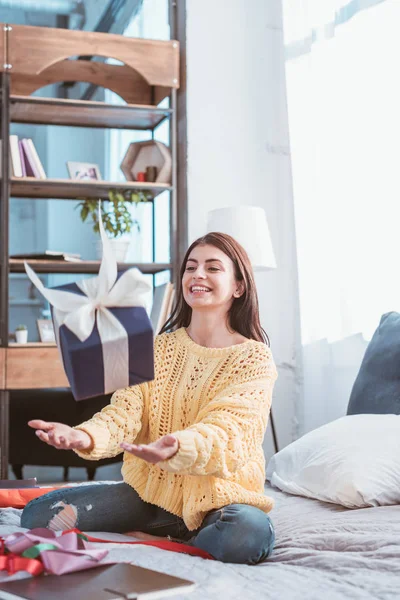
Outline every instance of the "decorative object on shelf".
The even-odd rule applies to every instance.
[[[71,179],[78,180],[88,180],[101,181],[102,179],[100,172],[99,166],[96,164],[78,162],[74,162],[68,161],[67,164],[68,171]]]
[[[105,230],[109,235],[111,244],[113,247],[117,262],[124,262],[131,242],[131,238],[126,236],[136,228],[137,232],[140,233],[140,224],[132,215],[130,208],[133,204],[137,204],[140,202],[145,202],[151,199],[151,194],[140,190],[136,191],[128,190],[109,190],[109,201],[98,201],[90,198],[84,199],[77,205],[80,209],[80,215],[83,223],[90,217],[92,221],[94,232],[99,233],[98,208],[100,202],[102,220]],[[98,257],[101,258],[101,244],[97,244],[98,250]]]
[[[102,222],[105,230],[112,238],[117,238],[130,232],[134,226],[138,226],[138,222],[132,216],[129,208],[132,204],[136,204],[148,201],[152,199],[151,193],[140,190],[109,190],[108,194],[109,200],[103,201],[90,198],[83,198],[76,207],[80,207],[80,217],[84,223],[90,216],[93,226],[93,232],[99,233],[98,207],[100,203]]]
[[[131,244],[132,240],[130,236],[123,236],[118,238],[109,238],[110,244],[112,248],[117,263],[122,263],[126,261],[128,252]],[[103,250],[103,246],[101,240],[98,240],[95,242],[96,246],[96,255],[98,259],[102,259]],[[139,224],[137,220],[135,220],[136,227],[138,232],[140,232],[140,228]]]
[[[151,182],[155,182],[157,177],[157,167],[155,166],[147,166],[146,171],[146,181]]]
[[[128,181],[138,181],[138,173],[145,172],[148,166],[155,167],[157,171],[155,182],[170,184],[172,175],[172,159],[170,150],[164,143],[155,140],[132,142],[129,146],[121,164],[120,167],[125,176]]]
[[[35,272],[25,263],[26,274],[52,306],[53,321],[56,333],[56,337],[63,359],[64,368],[75,399],[82,400],[95,396],[111,393],[119,389],[154,379],[153,333],[150,321],[145,308],[151,288],[147,278],[136,268],[129,269],[121,274],[117,273],[117,264],[101,220],[101,214],[99,210],[99,225],[103,248],[103,257],[99,273],[97,277],[62,286],[52,289],[45,288]]]
[[[146,174],[145,172],[138,172],[137,175],[137,181],[140,182],[145,182],[147,181]]]
[[[16,342],[20,344],[26,344],[28,340],[28,330],[26,326],[26,325],[21,324],[16,327],[15,334]]]
[[[37,323],[40,341],[44,343],[55,343],[55,335],[53,323],[51,319],[37,319]]]

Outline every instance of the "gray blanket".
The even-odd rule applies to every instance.
[[[267,562],[257,566],[244,566],[225,564],[143,546],[107,544],[110,552],[107,558],[119,561],[131,560],[134,564],[190,579],[198,583],[197,589],[186,596],[173,596],[178,600],[259,600],[263,599],[286,600],[337,600],[350,599],[383,600],[400,598],[400,506],[381,507],[351,510],[304,498],[288,495],[268,487],[265,492],[276,497],[276,506],[271,514],[276,528],[277,542],[274,554]],[[0,520],[13,518],[13,525],[8,519],[8,524],[0,525],[0,536],[18,530],[18,511],[0,511]]]

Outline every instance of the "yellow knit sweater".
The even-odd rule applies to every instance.
[[[268,512],[273,506],[272,499],[264,495],[265,465],[262,443],[270,409],[273,386],[277,376],[275,365],[269,348],[261,342],[250,341],[224,348],[209,348],[197,345],[182,327],[175,332],[157,336],[155,340],[155,379],[151,382],[120,390],[114,393],[110,404],[88,421],[78,426],[92,437],[94,446],[91,452],[76,452],[84,458],[95,460],[116,455],[122,451],[119,446],[121,442],[144,444],[152,442],[169,433],[173,433],[179,440],[179,450],[171,459],[157,464],[150,464],[128,453],[124,454],[122,472],[124,481],[133,487],[142,499],[183,518],[189,530],[198,528],[209,511],[233,503],[249,504]]]

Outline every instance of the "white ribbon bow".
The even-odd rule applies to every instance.
[[[25,271],[32,282],[53,307],[53,319],[58,347],[61,353],[58,331],[61,325],[65,325],[83,342],[91,335],[96,322],[102,346],[104,369],[104,393],[111,393],[118,389],[129,386],[129,348],[127,332],[120,322],[107,308],[112,307],[124,307],[145,306],[146,302],[145,296],[151,289],[151,285],[137,268],[132,268],[124,272],[122,276],[117,281],[117,263],[103,226],[99,209],[99,223],[103,252],[99,275],[76,283],[79,288],[84,292],[84,296],[71,292],[46,288],[31,267],[25,262]]]

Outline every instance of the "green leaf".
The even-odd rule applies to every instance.
[[[82,207],[80,215],[83,222],[86,221],[87,218],[89,213],[89,208],[88,206],[84,204]]]
[[[149,196],[140,190],[122,189],[108,189],[108,198],[106,201],[93,198],[81,198],[79,203],[75,206],[79,209],[82,222],[86,222],[90,216],[93,232],[99,233],[98,211],[100,206],[101,214],[104,228],[110,236],[115,238],[119,237],[125,233],[130,233],[135,226],[140,232],[140,226],[137,220],[133,218],[129,208],[133,203],[137,204],[142,201],[146,201]]]

